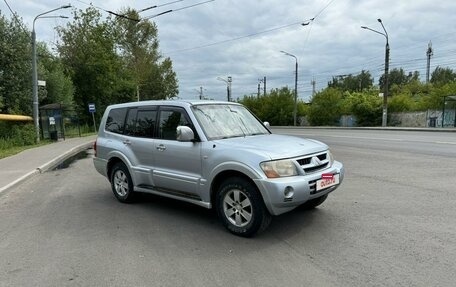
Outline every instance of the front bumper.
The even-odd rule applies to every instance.
[[[323,196],[333,191],[339,187],[344,178],[344,168],[342,163],[335,161],[331,167],[314,173],[302,176],[296,176],[273,179],[258,179],[254,180],[262,195],[266,206],[272,215],[278,215],[289,211],[303,204],[309,200]],[[321,179],[323,173],[339,174],[339,184],[319,191],[315,191],[315,181]]]

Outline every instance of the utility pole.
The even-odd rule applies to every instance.
[[[387,101],[389,89],[389,58],[390,50],[388,38],[388,35],[380,19],[379,19],[380,24],[381,23],[386,35],[385,56],[385,81],[384,90],[383,105],[382,126],[385,127],[387,126]]]
[[[266,76],[264,76],[263,84],[264,88],[264,98],[266,95]]]
[[[201,85],[200,88],[199,99],[202,100],[203,98],[203,88]]]
[[[232,77],[230,76],[228,76],[228,86],[227,90],[228,94],[228,102],[232,101]]]
[[[426,53],[427,57],[427,62],[426,79],[426,83],[429,83],[430,73],[430,62],[432,55],[433,57],[433,52],[431,40],[428,45],[428,48]]]
[[[136,85],[137,100],[139,102],[140,101],[140,97],[139,84]]]
[[[42,18],[69,18],[65,16],[43,16],[49,13],[62,9],[66,9],[72,7],[69,3],[68,5],[64,5],[37,15],[34,19],[33,22],[31,37],[32,41],[32,96],[33,98],[32,103],[33,117],[35,129],[36,137],[36,143],[40,143],[40,136],[39,115],[39,110],[38,87],[37,65],[36,40],[35,23],[37,19]]]
[[[313,97],[316,93],[316,82],[314,78],[311,82],[312,88],[312,95]]]
[[[266,94],[266,76],[264,76],[262,80],[261,78],[257,80],[259,81],[258,85],[258,98],[260,95],[260,84],[263,83],[263,95],[265,98]]]
[[[228,75],[227,80],[226,80],[220,77],[217,77],[217,81],[218,80],[225,82],[227,85],[227,101],[230,102],[232,97],[231,98],[232,92],[232,77]]]
[[[295,80],[294,99],[294,109],[293,114],[294,122],[294,126],[296,126],[297,122],[297,100],[298,94],[297,90],[298,72],[298,60],[296,56],[287,52],[283,51],[279,51],[282,53],[286,55],[294,58],[296,62],[295,65]]]
[[[383,102],[382,123],[382,127],[386,127],[387,125],[387,105],[389,78],[389,57],[390,51],[388,34],[385,28],[381,19],[380,18],[376,20],[381,24],[381,25],[383,29],[384,33],[370,28],[366,26],[361,26],[362,29],[366,29],[381,35],[385,37],[386,41],[385,50],[385,64],[384,83]]]

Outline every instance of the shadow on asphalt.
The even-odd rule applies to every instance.
[[[90,156],[92,154],[89,152],[90,150],[91,149],[87,149],[76,154],[65,160],[55,167],[52,171],[58,170],[65,169],[69,167],[74,163],[79,160],[84,159]]]
[[[139,193],[136,201],[130,205],[140,206],[154,212],[164,213],[177,218],[189,224],[206,225],[206,227],[212,226],[217,226],[217,229],[225,230],[220,222],[214,209],[208,209],[188,203],[151,194],[143,193]],[[323,205],[321,207],[309,210],[299,207],[287,213],[278,216],[274,216],[270,226],[264,232],[253,237],[254,238],[264,238],[279,237],[286,240],[286,237],[293,237],[296,233],[305,232],[307,228],[310,233],[315,229],[320,229],[325,227],[321,223],[326,221],[325,218],[328,214]]]

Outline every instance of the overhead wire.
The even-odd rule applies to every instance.
[[[246,38],[250,38],[259,35],[283,29],[288,27],[297,25],[307,21],[313,21],[313,19],[308,19],[310,20],[301,21],[288,24],[257,32],[246,35],[228,39],[211,43],[205,44],[202,45],[189,48],[180,49],[167,52],[167,54],[171,54],[180,52],[184,52],[198,49],[205,48],[238,40]]]
[[[186,9],[212,2],[216,0],[209,0],[190,5],[186,6],[180,8],[167,10],[150,16],[139,18],[132,18],[124,14],[119,14],[119,13],[108,10],[102,7],[93,5],[93,3],[88,3],[81,0],[75,0],[81,3],[95,8],[103,11],[114,16],[127,19],[136,22],[146,20],[160,16],[171,12],[175,12]],[[149,7],[137,10],[138,13],[144,12],[153,9],[158,8],[185,1],[186,0],[177,0],[173,1],[158,5],[154,5]]]
[[[171,9],[160,13],[142,18],[144,20],[146,20],[154,18],[168,13],[175,12],[191,8],[201,5],[211,2],[216,1],[214,0],[209,0],[205,1],[194,4],[179,8],[175,9]],[[182,1],[184,0],[179,0],[181,1],[174,1],[173,3]],[[169,2],[168,4],[170,4]],[[162,4],[161,6],[163,6]],[[159,7],[158,5],[157,7]]]
[[[23,30],[28,32],[28,30],[18,18],[17,13],[13,11],[11,7],[7,1],[8,0],[4,0],[5,3],[12,15],[17,23]],[[31,37],[30,35],[27,36]]]
[[[316,18],[320,16],[335,0],[331,0],[313,17],[303,21],[298,21],[293,23],[280,26],[253,33],[247,35],[241,36],[236,37],[220,41],[205,44],[193,47],[175,50],[167,52],[167,54],[173,54],[181,52],[185,52],[204,48],[235,41],[256,36],[267,33],[279,30],[300,24],[303,25],[306,23],[310,24],[310,27],[306,41],[308,40],[312,26],[312,24]]]

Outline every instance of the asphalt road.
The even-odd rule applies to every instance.
[[[449,133],[331,130],[275,130],[275,132],[306,136],[321,140],[330,146],[336,158],[344,163],[347,171],[344,183],[321,207],[311,211],[298,210],[276,217],[264,233],[252,239],[239,238],[228,233],[218,222],[212,212],[198,207],[145,194],[136,204],[122,204],[116,201],[106,179],[96,173],[90,157],[78,160],[68,168],[39,175],[0,196],[0,286],[316,286],[455,286],[456,279],[456,134]]]

